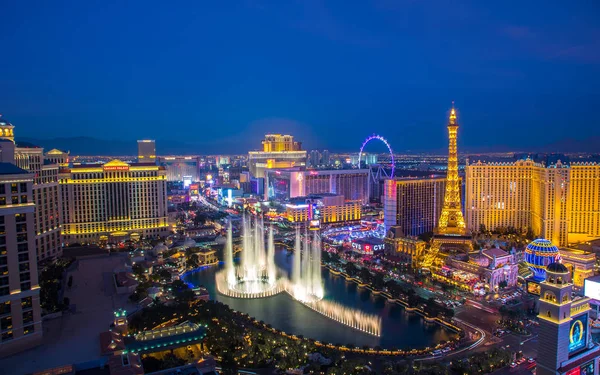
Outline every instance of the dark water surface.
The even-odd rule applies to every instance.
[[[421,348],[433,345],[442,340],[448,340],[455,334],[439,325],[425,322],[419,315],[405,311],[402,307],[395,304],[386,303],[383,297],[372,295],[368,290],[358,287],[355,283],[346,281],[343,277],[334,275],[323,269],[322,273],[325,291],[325,298],[368,313],[379,315],[382,319],[382,337],[376,337],[348,327],[325,317],[294,300],[286,293],[262,299],[240,299],[223,296],[217,292],[214,280],[218,266],[200,268],[184,276],[185,281],[196,286],[203,285],[208,289],[211,297],[228,305],[232,308],[246,313],[285,332],[312,338],[324,342],[338,344],[361,346],[380,346],[386,348],[396,347],[401,349],[414,348]],[[284,251],[276,251],[276,262],[279,267],[288,272],[292,269],[293,258]]]

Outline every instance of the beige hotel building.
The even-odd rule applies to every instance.
[[[104,164],[85,164],[61,169],[59,179],[62,201],[62,232],[64,242],[68,244],[77,243],[93,243],[101,241],[111,241],[126,238],[132,234],[151,237],[168,235],[166,173],[164,167],[147,164],[129,164],[119,160],[113,160]]]
[[[33,190],[34,174],[14,165],[15,146],[12,140],[0,139],[0,358],[32,347],[41,343],[43,333],[39,293],[37,262],[34,225],[35,205],[33,198]]]
[[[62,254],[59,214],[60,200],[58,182],[58,163],[46,159],[43,152],[43,148],[32,146],[14,145],[14,126],[0,118],[0,139],[4,141],[3,148],[10,147],[9,156],[5,162],[12,163],[33,174],[32,202],[35,203],[34,224],[32,228],[35,232],[35,245],[38,260],[43,260],[49,258],[56,258]]]
[[[248,155],[248,164],[250,173],[257,178],[261,178],[265,177],[266,171],[270,169],[280,169],[296,167],[304,169],[306,165],[307,154],[306,150],[302,150],[301,142],[295,141],[293,136],[289,135],[273,134],[267,134],[262,142],[263,151],[250,151]]]
[[[536,236],[545,238],[560,246],[565,246],[571,243],[587,241],[600,237],[600,163],[574,163],[567,164],[559,162],[546,166],[527,159],[509,163],[487,163],[479,162],[466,165],[466,191],[465,208],[467,225],[470,230],[476,231],[483,225],[490,230],[500,227],[513,227],[520,229],[531,228]]]

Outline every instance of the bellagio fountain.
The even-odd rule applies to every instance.
[[[377,316],[324,299],[325,292],[321,275],[321,244],[320,237],[316,231],[311,231],[312,235],[305,231],[303,236],[298,228],[296,233],[291,277],[282,277],[286,273],[275,265],[275,251],[273,229],[269,227],[266,245],[264,236],[265,226],[263,220],[249,218],[244,215],[242,233],[242,251],[241,260],[237,266],[233,262],[232,227],[229,225],[225,250],[225,268],[216,274],[216,285],[219,292],[224,295],[236,298],[262,298],[272,296],[284,291],[296,300],[318,313],[352,328],[356,329],[375,336],[381,336],[381,318]]]
[[[233,259],[232,228],[230,223],[227,232],[227,238],[225,250],[225,269],[216,273],[216,285],[219,292],[230,297],[241,298],[262,298],[277,294],[284,290],[283,279],[277,277],[279,272],[275,264],[274,255],[275,251],[273,235],[273,229],[269,227],[269,233],[265,252],[264,229],[264,222],[257,218],[253,220],[244,215],[242,233],[243,239],[242,243],[243,249],[240,265],[235,266]]]

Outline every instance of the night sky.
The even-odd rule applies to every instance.
[[[446,118],[452,100],[456,101],[461,127],[459,138],[464,149],[536,149],[566,142],[565,138],[600,144],[600,1],[424,1],[414,0],[336,1],[294,0],[200,1],[55,1],[0,1],[0,112],[16,126],[17,136],[38,139],[77,136],[131,140],[142,138],[183,141],[198,145],[198,152],[239,152],[258,147],[264,132],[292,133],[309,149],[356,150],[367,136],[375,132],[387,137],[396,150],[442,150],[446,143]]]

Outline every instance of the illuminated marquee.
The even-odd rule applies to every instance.
[[[370,254],[374,252],[381,251],[385,250],[385,244],[365,244],[354,242],[352,244],[352,248],[358,251],[366,254]]]

